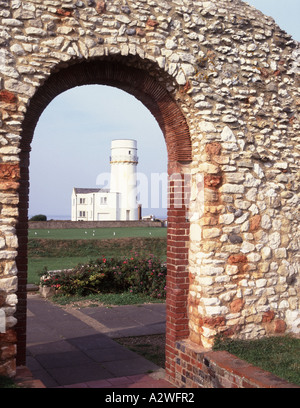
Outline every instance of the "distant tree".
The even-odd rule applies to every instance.
[[[32,217],[29,221],[47,221],[47,216],[42,214],[38,214],[40,215],[36,215]]]

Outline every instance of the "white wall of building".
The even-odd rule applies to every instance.
[[[134,140],[113,140],[111,144],[111,171],[110,192],[120,192],[120,220],[138,220],[137,186],[137,181],[136,170],[138,162],[137,151],[137,142]]]
[[[97,221],[118,220],[120,219],[119,210],[119,204],[120,198],[118,193],[111,193],[107,191],[102,191],[99,189],[88,189],[92,192],[80,192],[83,190],[88,190],[86,189],[75,189],[74,187],[72,195],[72,208],[71,221]]]

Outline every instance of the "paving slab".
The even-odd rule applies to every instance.
[[[108,307],[85,308],[79,309],[82,313],[96,320],[104,326],[105,326],[104,331],[106,335],[112,338],[158,334],[164,333],[165,329],[166,311],[165,304],[146,304],[146,305],[114,307],[106,308]]]
[[[119,385],[118,379],[126,379],[128,387],[134,387],[135,381],[134,376],[145,375],[150,372],[161,372],[161,368],[117,343],[113,338],[150,334],[165,333],[165,304],[134,306],[75,308],[76,309],[63,308],[31,292],[28,296],[27,337],[27,366],[35,379],[41,380],[47,388],[65,387],[86,388],[100,387],[109,384],[109,387],[114,387],[114,382]],[[149,376],[149,384],[154,382],[159,388],[159,381]]]
[[[88,351],[89,350],[100,350],[105,349],[111,347],[115,348],[115,342],[111,339],[105,335],[99,333],[91,335],[78,337],[77,337],[69,339],[68,342],[84,352]]]

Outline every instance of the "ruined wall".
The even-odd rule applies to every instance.
[[[254,338],[268,334],[288,332],[300,333],[299,294],[299,246],[300,242],[299,215],[299,60],[300,54],[299,45],[277,27],[272,20],[236,2],[229,2],[232,11],[230,15],[218,6],[218,11],[213,7],[206,12],[219,17],[207,27],[200,29],[209,45],[201,73],[209,76],[208,82],[200,83],[200,92],[192,98],[196,101],[198,136],[193,141],[194,160],[191,170],[196,178],[202,171],[205,192],[202,198],[204,205],[200,204],[196,186],[191,198],[190,269],[191,276],[190,297],[190,317],[191,339],[208,347],[216,333],[243,338]]]
[[[0,146],[0,235],[1,264],[0,275],[0,317],[2,321],[0,339],[0,373],[15,373],[16,327],[26,318],[26,257],[29,151],[35,125],[42,111],[57,94],[74,86],[95,83],[111,84],[132,93],[150,109],[164,132],[167,144],[170,176],[178,171],[189,184],[179,195],[173,188],[169,218],[167,328],[167,372],[174,377],[176,352],[175,341],[184,338],[209,348],[216,333],[248,338],[289,331],[300,333],[299,288],[299,109],[300,105],[299,76],[300,47],[269,18],[239,0],[191,1],[184,0],[164,1],[149,0],[131,1],[12,0],[0,2],[0,107],[1,113]],[[18,354],[25,339],[25,325],[18,332]],[[184,205],[178,204],[178,199],[186,198],[186,191],[190,192],[188,214]]]

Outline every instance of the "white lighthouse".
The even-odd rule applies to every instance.
[[[138,162],[137,151],[137,143],[135,140],[122,139],[111,141],[111,153],[110,162],[111,166],[110,183],[110,189],[100,188],[73,188],[72,197],[72,221],[136,221],[141,219],[141,206],[137,202],[137,174],[136,170]]]
[[[124,221],[138,220],[137,186],[137,177],[136,170],[138,162],[137,151],[137,140],[123,139],[121,140],[113,140],[111,144],[111,156],[110,160],[111,168],[110,191],[113,193],[120,193],[120,201],[118,219]]]

